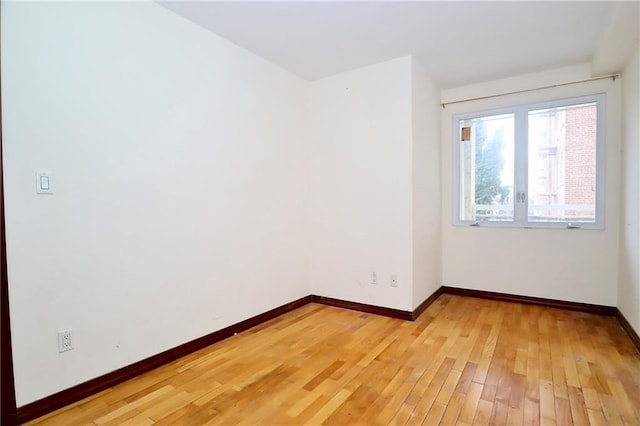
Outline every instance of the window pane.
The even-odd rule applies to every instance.
[[[460,142],[460,219],[475,221],[513,221],[514,215],[514,199],[513,195],[514,181],[514,114],[505,114],[464,120],[460,120],[459,138]]]
[[[533,111],[528,112],[528,220],[535,222],[574,222],[591,223],[595,222],[596,168],[596,148],[597,108],[596,103],[583,104]]]

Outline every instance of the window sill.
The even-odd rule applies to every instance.
[[[480,221],[476,222],[468,221],[456,221],[452,224],[456,227],[485,228],[529,229],[548,229],[573,231],[586,230],[604,230],[604,226],[597,223],[537,223],[519,224],[508,222],[502,222]]]

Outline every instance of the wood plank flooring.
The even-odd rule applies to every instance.
[[[614,318],[534,306],[444,295],[431,305],[415,323],[315,304],[310,304],[184,358],[32,422],[43,425],[181,425],[234,424],[261,425],[322,424],[531,425],[640,425],[640,356]]]

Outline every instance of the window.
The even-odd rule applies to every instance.
[[[474,225],[603,229],[603,155],[604,94],[472,114],[454,116],[454,183],[458,189],[455,194],[454,223],[458,225]]]

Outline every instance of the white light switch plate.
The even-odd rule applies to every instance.
[[[52,185],[52,179],[50,173],[46,172],[36,172],[36,194],[53,194]]]

